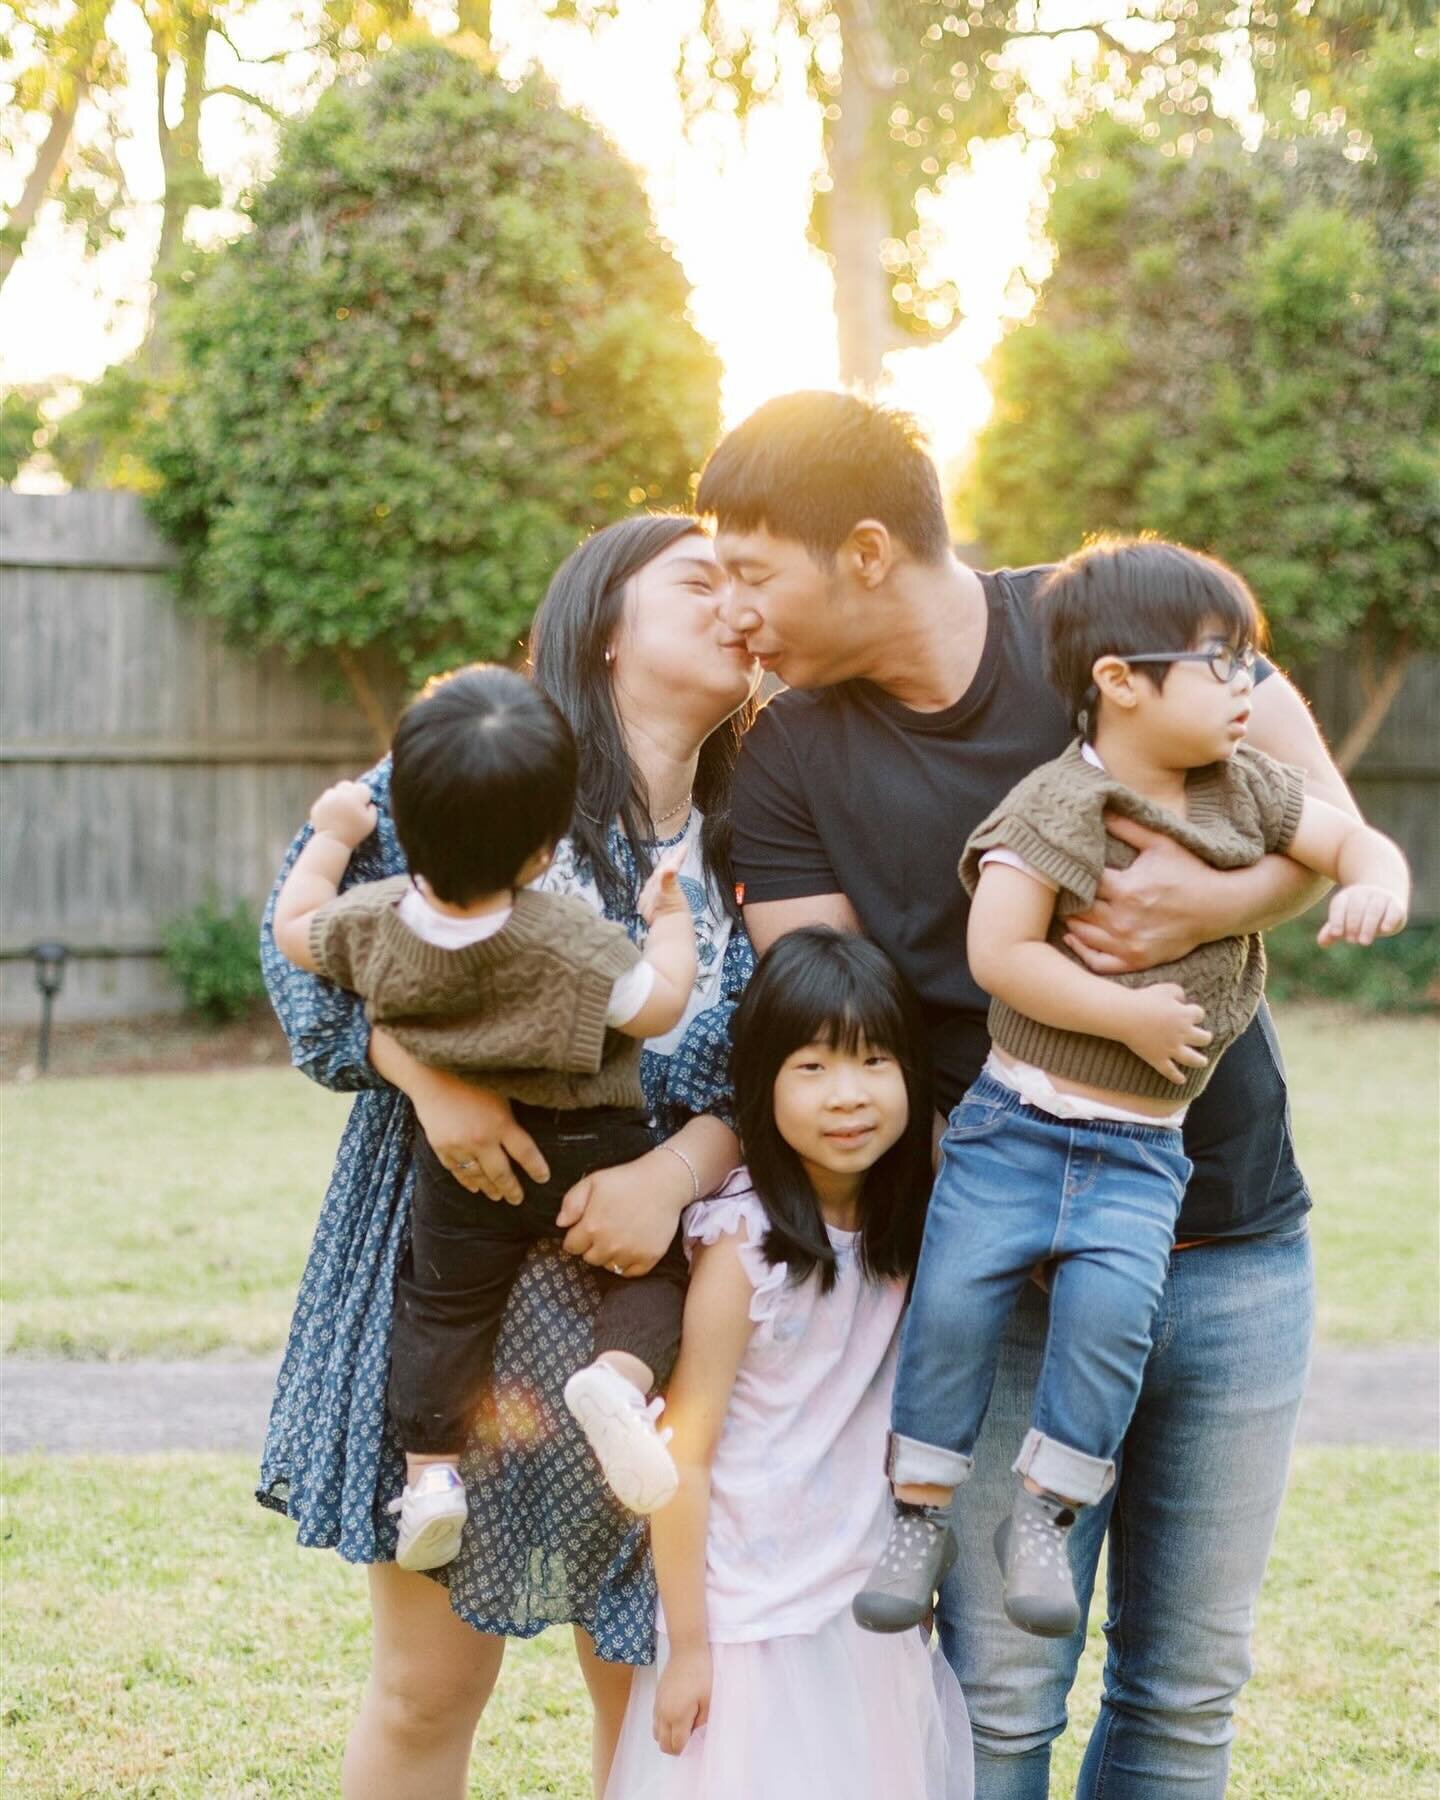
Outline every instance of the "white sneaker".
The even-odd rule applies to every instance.
[[[406,1485],[400,1498],[387,1504],[387,1512],[401,1516],[396,1561],[399,1566],[417,1572],[443,1566],[457,1555],[467,1514],[465,1486],[457,1472],[447,1464],[427,1464],[413,1485]]]
[[[596,1455],[608,1485],[626,1507],[639,1514],[650,1514],[666,1504],[678,1490],[678,1475],[667,1445],[671,1433],[658,1431],[656,1422],[665,1405],[660,1397],[647,1404],[641,1392],[605,1362],[596,1362],[575,1373],[565,1385],[564,1396],[567,1407],[580,1425]]]

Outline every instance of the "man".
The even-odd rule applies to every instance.
[[[733,855],[756,950],[812,921],[864,932],[885,948],[918,990],[932,1030],[938,1111],[947,1115],[979,1070],[987,1050],[986,999],[965,967],[966,900],[956,869],[967,836],[1019,777],[1063,749],[1071,731],[1042,670],[1035,604],[1044,569],[975,574],[952,556],[936,473],[908,420],[849,396],[813,392],[771,401],[719,444],[700,482],[699,508],[718,522],[717,553],[731,583],[722,618],[786,687],[748,733],[735,777]],[[1305,1215],[1310,1203],[1293,1153],[1283,1071],[1264,1007],[1186,1119],[1185,1145],[1194,1164],[1138,1409],[1122,1451],[1115,1490],[1071,1532],[1077,1591],[1088,1609],[1101,1539],[1109,1530],[1108,1652],[1102,1710],[1079,1785],[1081,1800],[1216,1799],[1226,1788],[1234,1700],[1250,1672],[1249,1640],[1307,1369],[1313,1293]],[[1043,1341],[1047,1304],[1037,1286],[1016,1305],[972,1478],[955,1510],[960,1556],[937,1607],[942,1644],[967,1692],[975,1733],[978,1800],[1042,1800],[1084,1636],[1048,1641],[1019,1632],[1005,1619],[990,1532],[1010,1506],[1010,1462],[1025,1435]],[[1309,873],[1275,855],[1244,871],[1216,872],[1167,839],[1120,819],[1112,829],[1140,851],[1129,870],[1108,874],[1093,912],[1071,922],[1071,945],[1097,973],[1152,966],[1215,938],[1265,927],[1304,909],[1320,892]],[[1250,742],[1304,768],[1311,790],[1355,810],[1300,696],[1265,664],[1254,694]]]

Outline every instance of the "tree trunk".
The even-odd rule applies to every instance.
[[[868,391],[880,381],[884,353],[894,345],[888,279],[881,261],[881,245],[890,232],[884,203],[871,178],[877,115],[888,102],[890,80],[885,48],[866,0],[845,0],[835,8],[841,25],[843,58],[838,111],[830,145],[829,170],[832,186],[828,196],[841,381]]]
[[[168,25],[152,15],[151,30],[157,65],[156,119],[164,182],[161,231],[152,273],[154,289],[149,330],[143,352],[151,373],[162,373],[169,362],[168,319],[170,284],[183,252],[185,226],[192,206],[210,204],[212,183],[206,175],[200,153],[200,117],[205,91],[205,67],[212,20],[209,0],[189,0],[169,13]],[[183,90],[181,117],[172,129],[165,119],[165,100],[168,78],[174,65],[181,71]]]
[[[383,754],[389,749],[392,732],[392,723],[357,654],[347,646],[336,646],[336,658],[360,710],[374,737],[379,753]]]
[[[1374,680],[1370,656],[1366,656],[1362,665],[1361,686],[1365,697],[1361,712],[1348,728],[1334,753],[1336,765],[1347,776],[1369,748],[1398,696],[1414,652],[1403,638],[1395,647],[1387,662],[1383,676],[1378,681]]]
[[[0,289],[22,253],[26,238],[64,158],[79,106],[88,86],[95,54],[102,38],[105,16],[103,9],[92,9],[86,16],[90,23],[57,79],[49,127],[33,167],[15,207],[10,211],[0,246]]]

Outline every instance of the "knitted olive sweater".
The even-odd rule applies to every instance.
[[[1219,870],[1251,866],[1265,854],[1284,851],[1294,837],[1303,805],[1303,772],[1241,744],[1230,759],[1191,771],[1186,782],[1187,812],[1184,819],[1129,789],[1083,757],[1079,740],[1021,781],[968,839],[960,864],[960,877],[972,895],[979,881],[981,856],[989,849],[1007,848],[1059,886],[1048,942],[1072,960],[1078,960],[1062,941],[1067,917],[1092,906],[1103,869],[1128,867],[1136,850],[1104,832],[1107,810],[1164,833]],[[1250,1023],[1264,990],[1264,944],[1257,933],[1202,944],[1177,962],[1106,978],[1128,987],[1175,981],[1205,1011],[1204,1026],[1213,1034],[1204,1068],[1193,1070],[1179,1088],[1117,1041],[1042,1025],[994,998],[987,1025],[993,1041],[1011,1056],[1058,1076],[1119,1092],[1187,1102],[1201,1092],[1224,1051]]]
[[[462,1075],[483,1076],[485,1085],[514,1100],[564,1109],[645,1104],[639,1076],[640,1041],[605,1027],[613,984],[641,958],[621,927],[599,917],[580,900],[527,889],[517,891],[511,915],[496,934],[459,949],[438,948],[417,937],[396,911],[410,878],[398,876],[352,888],[318,910],[311,924],[310,949],[320,975],[364,999],[366,1016],[424,1064]]]

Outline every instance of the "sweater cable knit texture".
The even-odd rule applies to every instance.
[[[1092,906],[1104,868],[1128,868],[1138,852],[1105,832],[1107,811],[1169,836],[1217,869],[1239,869],[1290,846],[1304,802],[1303,772],[1242,744],[1228,760],[1190,771],[1186,784],[1187,813],[1183,818],[1139,794],[1084,758],[1078,740],[1020,782],[968,839],[960,864],[960,877],[972,895],[979,881],[981,856],[990,849],[1008,849],[1059,886],[1048,942],[1073,961],[1079,961],[1063,942],[1067,918]],[[1119,1092],[1189,1102],[1203,1090],[1221,1055],[1251,1021],[1264,991],[1265,961],[1262,938],[1256,933],[1200,944],[1184,958],[1143,971],[1103,977],[1127,988],[1175,981],[1205,1011],[1204,1026],[1213,1034],[1204,1068],[1192,1070],[1178,1087],[1116,1040],[1044,1026],[994,998],[987,1024],[993,1042],[1010,1055],[1056,1076]]]
[[[319,974],[363,998],[367,1017],[425,1065],[462,1075],[483,1075],[487,1086],[515,1101],[566,1109],[645,1104],[639,1074],[640,1042],[606,1027],[605,1017],[615,981],[641,959],[622,927],[599,917],[579,899],[528,889],[515,893],[513,910],[499,932],[458,950],[429,945],[406,926],[396,910],[410,878],[399,876],[354,887],[319,909],[312,920],[309,946]]]

